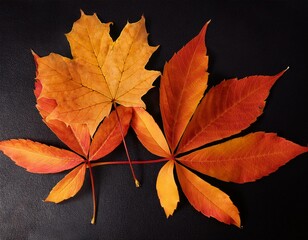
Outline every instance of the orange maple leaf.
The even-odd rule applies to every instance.
[[[37,74],[36,79],[40,81],[42,85],[40,98],[53,99],[56,101],[56,106],[47,117],[45,121],[60,120],[68,125],[79,124],[86,124],[89,130],[92,137],[100,123],[110,112],[113,105],[118,104],[128,107],[146,107],[141,98],[152,86],[153,81],[160,75],[159,71],[146,70],[145,66],[151,56],[157,48],[148,45],[147,40],[148,33],[146,32],[144,16],[137,23],[127,23],[117,40],[114,42],[109,33],[111,23],[101,23],[95,14],[91,16],[85,14],[81,11],[81,18],[75,22],[71,31],[66,36],[70,44],[73,60],[53,53],[44,57],[40,57],[33,52],[34,57],[37,65]]]
[[[240,218],[238,209],[232,202],[227,194],[206,182],[184,166],[221,180],[239,183],[254,181],[275,171],[290,160],[298,155],[308,151],[308,148],[299,145],[280,137],[273,133],[255,132],[242,137],[238,137],[209,147],[203,145],[235,135],[248,127],[262,114],[266,99],[272,86],[285,70],[274,76],[252,76],[238,80],[234,79],[226,80],[211,89],[203,96],[207,87],[208,75],[207,71],[208,61],[206,54],[205,35],[208,22],[196,37],[194,38],[166,63],[160,83],[160,106],[165,136],[151,115],[141,108],[134,108],[132,126],[142,144],[153,154],[166,158],[168,161],[159,172],[156,185],[158,197],[167,217],[173,214],[179,201],[179,195],[174,176],[174,166],[175,166],[178,179],[184,193],[193,207],[208,217],[213,217],[222,222],[240,227]]]

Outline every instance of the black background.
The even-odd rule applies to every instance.
[[[135,22],[145,15],[150,45],[160,45],[146,68],[162,71],[165,62],[186,43],[196,35],[207,21],[212,19],[205,38],[210,58],[209,69],[210,74],[209,85],[214,86],[224,79],[258,74],[273,75],[290,66],[289,70],[280,78],[271,91],[264,113],[246,132],[260,131],[275,132],[279,135],[302,145],[308,145],[307,106],[308,47],[307,28],[308,6],[307,1],[149,1],[142,0],[56,1],[24,1],[0,0],[0,140],[15,138],[26,138],[60,147],[65,147],[43,123],[35,107],[33,89],[35,70],[31,48],[42,57],[52,52],[70,57],[70,49],[64,34],[70,31],[73,23],[80,17],[80,8],[87,14],[97,13],[102,22],[114,22],[111,33],[116,38],[127,21]],[[70,239],[74,240],[93,239],[239,239],[255,240],[278,239],[308,239],[307,222],[308,209],[307,200],[307,176],[308,170],[307,153],[297,157],[269,176],[252,183],[240,184],[226,183],[203,176],[203,178],[227,193],[240,211],[243,229],[226,225],[204,216],[192,208],[182,193],[180,203],[174,215],[167,220],[159,203],[155,188],[156,177],[162,164],[135,166],[135,171],[142,184],[140,189],[135,188],[128,166],[108,166],[94,169],[98,202],[97,225],[90,225],[92,210],[91,189],[88,175],[81,191],[73,198],[58,205],[42,201],[57,182],[63,177],[64,173],[48,175],[32,174],[17,166],[1,152],[0,157],[0,239],[26,239],[37,240]],[[144,98],[149,112],[161,123],[158,104],[159,78]],[[127,139],[132,159],[150,159],[155,158],[138,143],[134,133],[130,130]],[[122,146],[108,156],[106,160],[126,159]]]

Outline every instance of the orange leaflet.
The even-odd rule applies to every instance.
[[[259,132],[250,134],[209,147],[204,147],[196,151],[195,149],[212,142],[234,135],[247,128],[262,114],[266,99],[272,86],[285,71],[273,76],[251,76],[240,80],[234,79],[225,81],[210,89],[202,100],[203,93],[207,85],[207,61],[204,37],[208,22],[198,35],[179,51],[165,66],[161,81],[160,94],[160,102],[165,138],[163,138],[159,127],[144,109],[135,110],[132,125],[141,143],[152,153],[169,159],[158,174],[157,183],[157,192],[167,217],[173,214],[179,200],[176,196],[177,190],[174,181],[173,169],[174,163],[180,184],[184,193],[192,205],[206,216],[215,218],[223,223],[240,226],[240,217],[237,209],[227,195],[207,183],[184,167],[183,164],[195,170],[222,180],[242,183],[255,180],[268,175],[298,155],[307,152],[308,148],[299,145],[279,137],[275,134]],[[162,150],[161,143],[168,143],[171,153]],[[165,181],[171,191],[166,190]]]
[[[168,161],[160,170],[157,178],[156,187],[161,206],[163,207],[167,218],[171,215],[172,215],[176,208],[179,201],[179,195],[173,173],[174,169],[174,161]]]
[[[136,133],[138,138],[148,150],[156,155],[164,157],[170,157],[171,155],[168,144],[162,132],[151,115],[146,112],[143,108],[134,108],[134,111],[132,123],[132,127]]]
[[[184,167],[176,163],[176,168],[178,177],[182,188],[189,201],[194,208],[209,217],[213,217],[222,222],[229,224],[233,224],[240,228],[240,219],[238,210],[233,204],[228,195],[223,192],[217,188],[212,186],[196,175]]]
[[[53,53],[45,57],[41,58],[34,54],[37,66],[37,74],[36,79],[40,81],[43,87],[39,98],[55,99],[57,104],[51,113],[46,118],[47,122],[54,119],[62,121],[69,125],[76,124],[86,124],[90,132],[90,135],[93,136],[99,124],[111,111],[112,105],[116,103],[128,107],[146,107],[141,98],[152,86],[153,81],[160,75],[160,71],[154,71],[146,70],[145,66],[153,53],[157,48],[148,45],[147,40],[148,33],[146,32],[144,16],[137,23],[127,23],[117,40],[113,41],[109,34],[110,23],[101,23],[96,14],[89,16],[81,12],[81,18],[74,23],[71,32],[66,35],[72,51],[73,59],[69,59]]]
[[[70,169],[85,161],[78,155],[70,151],[58,148],[35,142],[29,140],[19,139],[11,139],[13,140],[0,141],[0,150],[5,154],[11,158],[17,165],[22,167],[26,169],[27,171],[35,173],[55,173]]]
[[[45,200],[47,202],[51,202],[58,203],[69,198],[73,197],[77,193],[78,193],[82,186],[84,181],[85,176],[86,166],[87,165],[83,164],[77,167],[69,173],[60,181],[57,184],[51,191],[48,196]]]

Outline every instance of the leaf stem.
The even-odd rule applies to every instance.
[[[130,157],[126,143],[124,136],[123,129],[121,122],[121,120],[118,113],[116,106],[116,104],[117,103],[113,102],[113,105],[115,109],[116,114],[119,124],[121,134],[122,138],[122,141],[124,145],[125,150],[128,160],[131,171],[136,187],[140,187],[140,184],[137,178],[136,177],[131,161]]]
[[[91,183],[92,193],[93,209],[93,213],[91,221],[91,224],[95,224],[96,218],[96,198],[95,189],[93,173],[91,163],[89,162],[88,161],[87,165],[89,169]]]
[[[120,164],[118,165],[127,164],[147,164],[156,163],[165,162],[169,160],[170,159],[164,158],[160,159],[150,160],[145,160],[137,161],[137,160],[129,162],[130,161],[116,161],[100,162],[94,163],[90,166],[92,167],[95,167],[105,165],[113,165]]]

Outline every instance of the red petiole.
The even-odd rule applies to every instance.
[[[115,110],[119,125],[122,138],[122,141],[124,145],[125,150],[129,164],[131,171],[136,187],[140,187],[140,184],[137,178],[136,177],[131,161],[130,157],[126,143],[124,136],[123,129],[121,122],[121,120],[118,113],[116,106],[116,104],[117,103],[113,102],[113,107],[114,105]]]
[[[165,162],[169,160],[170,159],[164,158],[160,159],[150,160],[143,160],[137,161],[139,160],[135,160],[128,162],[130,161],[113,161],[103,162],[99,162],[91,164],[91,167],[95,167],[105,165],[114,165],[133,164],[147,164],[156,163]]]

